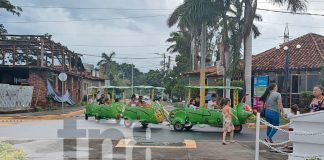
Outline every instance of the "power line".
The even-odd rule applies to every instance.
[[[159,59],[162,57],[111,57],[114,59]],[[99,55],[86,54],[82,54],[80,55],[87,56],[97,57],[101,58],[101,56]]]
[[[46,9],[51,8],[55,9],[56,8],[68,9],[83,10],[131,10],[138,11],[149,10],[147,11],[155,10],[159,11],[164,10],[168,11],[170,10],[174,10],[175,8],[174,9],[168,8],[119,8],[103,7],[78,7],[62,6],[21,6],[19,7],[26,8],[42,8]]]
[[[96,21],[107,21],[114,20],[131,19],[148,18],[161,17],[170,16],[168,15],[149,15],[147,16],[143,16],[125,17],[110,18],[104,19],[80,19],[62,20],[48,20],[30,21],[7,21],[0,22],[1,23],[53,23],[70,22],[79,22]],[[282,13],[300,15],[305,15],[320,16],[324,16],[323,14],[309,13],[296,13],[287,11],[271,10],[272,9],[257,8],[257,10],[267,11],[271,12]]]
[[[289,22],[289,26],[295,27],[310,28],[324,28],[323,26],[314,26],[304,25],[300,25],[290,24]],[[274,24],[277,25],[287,25],[285,23],[281,23],[269,22],[259,21],[261,22],[257,22],[260,23]]]
[[[257,10],[267,11],[270,12],[282,13],[291,14],[300,15],[304,15],[319,16],[323,16],[324,18],[324,14],[310,13],[301,13],[295,12],[297,13],[293,12],[287,11],[274,10],[261,8],[257,8]]]
[[[123,8],[105,7],[80,7],[62,6],[25,6],[23,5],[19,7],[26,8],[31,8],[38,9],[36,8],[43,9],[63,9],[80,10],[123,10],[140,11],[171,11],[176,9],[174,8]],[[309,10],[324,10],[324,9],[306,9]],[[308,1],[311,2],[324,2],[324,1]],[[271,2],[257,2],[260,3],[273,3]]]
[[[103,19],[79,19],[63,20],[48,20],[32,21],[14,21],[4,22],[6,21],[0,22],[1,23],[51,23],[55,22],[53,23],[70,22],[79,22],[96,21],[107,21],[114,20],[129,19],[133,19],[148,18],[161,17],[170,16],[168,15],[150,15],[146,16],[142,16],[126,17],[113,18]]]
[[[140,47],[151,47],[166,46],[170,46],[168,45],[115,45],[117,46],[111,45],[87,45],[81,44],[78,44],[74,45],[68,45],[70,46],[85,47],[113,47],[120,48],[127,47],[125,48]]]
[[[323,3],[324,1],[321,1],[317,0],[319,1],[313,0],[315,1],[310,1],[308,0],[308,2],[313,3]],[[265,2],[256,2],[259,3],[273,3],[271,2],[267,1],[269,2],[263,1]]]

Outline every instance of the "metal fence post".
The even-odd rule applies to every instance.
[[[260,132],[260,114],[261,113],[257,112],[256,127],[256,134],[255,149],[255,160],[259,160],[259,148]]]

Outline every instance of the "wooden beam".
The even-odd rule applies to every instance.
[[[64,48],[62,47],[61,51],[62,49],[62,68],[65,72],[65,61]]]
[[[51,50],[52,58],[52,66],[54,66],[54,54],[53,50],[54,46],[52,42],[51,46]]]
[[[26,48],[26,65],[28,65],[29,59],[29,51],[27,46]]]
[[[72,70],[71,61],[71,52],[69,55],[69,70]]]
[[[13,66],[15,66],[16,60],[16,43],[14,43],[13,48]]]

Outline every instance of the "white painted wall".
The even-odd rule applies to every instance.
[[[324,134],[311,136],[313,135],[300,135],[290,134],[289,136],[289,140],[294,143],[293,144],[293,154],[305,156],[322,155],[324,155]],[[324,132],[324,111],[320,111],[322,112],[317,112],[297,115],[292,117],[291,120],[292,123],[290,127],[294,129],[294,132],[309,132],[313,133]],[[299,158],[291,156],[289,156],[289,160],[304,160],[303,158]]]
[[[8,110],[22,109],[26,109],[30,108],[32,99],[33,91],[34,86],[24,86],[14,85],[4,84],[0,84],[0,110]]]

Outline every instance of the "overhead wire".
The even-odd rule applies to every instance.
[[[170,46],[168,45],[93,45],[77,44],[73,44],[68,46],[84,47],[113,47],[117,48],[128,47],[151,47],[166,46]]]
[[[0,23],[54,23],[71,22],[80,22],[97,21],[107,21],[114,20],[131,19],[149,18],[161,17],[170,16],[168,15],[146,15],[148,16],[143,16],[125,17],[121,17],[109,18],[91,19],[78,19],[60,20],[48,20],[30,21],[0,21]]]
[[[149,15],[143,16],[125,17],[106,18],[92,19],[78,19],[60,20],[47,20],[29,21],[4,21],[0,22],[1,23],[50,23],[55,22],[53,23],[68,22],[77,22],[96,21],[108,21],[113,20],[130,19],[147,18],[162,17],[169,16],[168,14],[166,15]],[[303,12],[294,12],[278,10],[269,9],[261,8],[257,8],[257,10],[272,12],[290,14],[299,15],[318,16],[324,17],[324,14],[311,13]],[[140,9],[132,8],[134,9],[128,8],[115,8],[113,9],[126,10],[143,10],[145,9]],[[68,8],[74,8],[72,7],[65,7]],[[167,10],[172,10],[173,9],[169,9]],[[147,9],[145,10],[149,10],[151,9]],[[50,8],[49,6],[48,8]],[[166,10],[168,9],[164,9]]]

